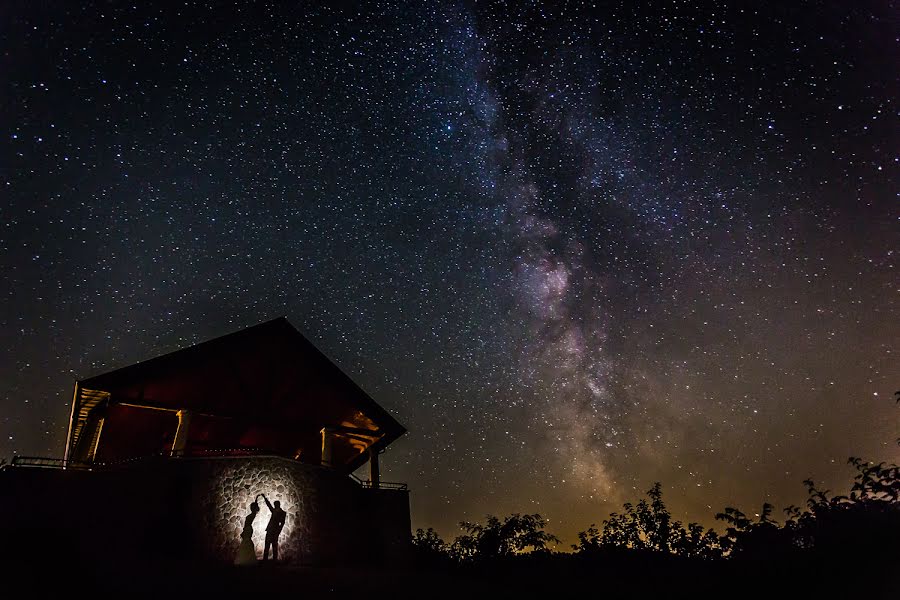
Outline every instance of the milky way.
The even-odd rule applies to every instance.
[[[887,2],[777,6],[610,3],[603,6],[373,3],[347,9],[306,4],[187,4],[146,7],[115,3],[6,6],[0,15],[3,57],[0,271],[3,276],[0,454],[59,455],[65,437],[71,382],[284,314],[411,431],[384,456],[385,477],[410,483],[414,527],[433,527],[452,538],[457,521],[513,512],[541,512],[566,540],[659,481],[677,518],[705,521],[726,506],[801,503],[806,476],[845,488],[847,455],[897,461],[897,415],[891,397],[900,380],[893,344],[899,335],[896,276],[898,166],[896,8]]]

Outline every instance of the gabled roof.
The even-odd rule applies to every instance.
[[[107,393],[107,408],[134,406],[171,410],[187,409],[201,418],[192,422],[192,439],[197,443],[246,445],[248,440],[261,440],[277,447],[272,448],[288,455],[303,447],[305,452],[313,452],[320,443],[320,430],[326,426],[340,426],[360,430],[377,431],[375,449],[383,448],[405,433],[405,428],[323,354],[283,317],[142,362],[82,380],[77,384],[86,402],[89,394]],[[345,450],[342,464],[350,471],[367,461],[368,455]],[[104,426],[100,447],[114,443],[116,437],[128,432],[110,431]]]

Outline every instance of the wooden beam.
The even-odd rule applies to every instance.
[[[167,406],[144,402],[142,403],[113,401],[111,405],[123,406],[137,408],[175,413],[176,414],[187,409]],[[202,413],[191,411],[191,415],[197,415],[206,417],[223,418],[235,418],[230,416]]]
[[[372,430],[368,429],[343,426],[326,426],[325,429],[327,429],[333,433],[338,434],[347,434],[375,438],[379,438],[385,433],[380,430]]]
[[[64,452],[64,466],[67,465],[72,453],[72,437],[74,433],[76,416],[78,410],[80,395],[80,383],[76,380],[74,387],[72,406],[69,422],[69,426],[67,434],[66,444]]]

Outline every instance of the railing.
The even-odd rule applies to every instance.
[[[67,463],[64,459],[47,457],[19,456],[14,456],[8,466],[15,467],[26,467],[56,469],[71,469],[90,470],[93,465],[85,463],[72,461]]]
[[[402,490],[408,490],[408,486],[406,483],[390,482],[379,482],[378,486],[373,486],[371,481],[362,479],[351,473],[350,478],[362,487],[368,489],[379,489]]]
[[[172,456],[190,458],[217,457],[238,457],[249,456],[272,455],[278,455],[275,451],[264,448],[256,448],[242,447],[240,448],[192,448],[187,451],[177,451],[167,454]]]
[[[226,457],[256,456],[264,454],[271,454],[271,452],[260,448],[231,448],[227,449],[192,449],[189,453],[177,452],[162,452],[106,462],[99,462],[65,461],[65,459],[52,457],[24,456],[15,455],[9,463],[0,464],[0,466],[44,468],[51,469],[70,469],[91,470],[124,466],[140,462],[144,462],[175,457],[179,458]]]
[[[378,489],[401,490],[407,490],[409,486],[405,483],[393,482],[380,482],[377,487],[373,486],[371,482],[367,480],[363,480],[361,485],[365,488],[370,489]]]
[[[170,453],[160,453],[110,462],[87,463],[74,461],[67,462],[60,458],[25,456],[13,456],[11,462],[0,466],[4,468],[14,467],[54,469],[68,469],[88,471],[106,469],[112,469],[155,460],[165,460],[173,457]],[[175,458],[231,457],[270,455],[261,449],[239,448],[241,449],[216,449],[204,450],[199,452],[195,450],[186,454],[179,454]],[[407,490],[409,486],[405,483],[381,481],[376,488],[371,481],[362,479],[351,473],[349,477],[360,486],[366,489]]]

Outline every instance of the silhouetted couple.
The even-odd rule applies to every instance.
[[[253,533],[253,522],[260,509],[258,502],[259,497],[262,497],[271,514],[266,530],[265,543],[263,561],[267,561],[271,546],[273,560],[278,561],[278,540],[286,520],[286,512],[282,509],[278,500],[271,504],[264,494],[258,494],[249,507],[251,512],[245,517],[243,529],[241,535],[241,541],[235,563],[239,565],[253,564],[257,562],[256,550],[252,539]]]

